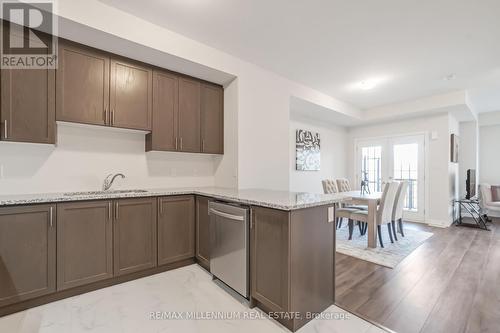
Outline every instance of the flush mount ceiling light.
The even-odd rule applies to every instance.
[[[375,76],[377,77],[372,77],[365,79],[361,81],[355,82],[349,85],[348,88],[350,90],[357,91],[362,90],[366,91],[371,90],[375,88],[381,84],[389,80],[392,77],[386,76]]]
[[[374,79],[367,79],[369,80],[364,80],[359,83],[358,85],[360,89],[365,90],[370,90],[376,87],[379,82],[378,80]]]

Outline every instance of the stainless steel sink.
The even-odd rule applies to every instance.
[[[97,195],[118,194],[130,194],[141,193],[145,193],[149,192],[146,190],[136,189],[132,189],[130,190],[120,190],[100,191],[90,191],[74,192],[70,192],[64,193],[64,196],[82,196]]]

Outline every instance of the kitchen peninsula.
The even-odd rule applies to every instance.
[[[221,188],[183,188],[139,190],[100,191],[0,196],[0,316],[49,302],[130,280],[191,264],[196,262],[206,269],[210,270],[210,237],[208,205],[211,200],[246,206],[250,211],[249,237],[250,287],[250,304],[268,312],[284,314],[273,317],[294,332],[334,302],[334,255],[335,243],[334,204],[346,199],[342,194],[330,195],[263,190],[240,190]]]

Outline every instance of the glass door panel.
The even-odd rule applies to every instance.
[[[423,221],[425,214],[425,179],[424,175],[425,169],[425,138],[423,134],[416,136],[390,137],[382,139],[357,141],[356,149],[357,153],[356,162],[356,184],[355,188],[359,189],[362,180],[368,180],[370,192],[381,192],[386,182],[391,180],[400,181],[408,181],[409,184],[404,207],[404,218],[416,221]]]

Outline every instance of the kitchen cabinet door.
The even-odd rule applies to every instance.
[[[158,264],[161,265],[171,263],[185,259],[193,258],[195,254],[195,204],[193,196],[187,195],[188,196],[160,197],[159,201],[158,234]]]
[[[210,270],[210,227],[209,229],[210,221],[210,217],[208,213],[208,206],[210,201],[207,197],[197,196],[196,199],[196,258],[199,264],[205,268],[205,269]]]
[[[1,129],[2,133],[1,140],[7,141],[55,144],[55,71],[50,69],[2,69],[1,78],[1,119],[2,125]]]
[[[156,198],[135,198],[133,199],[122,199],[114,201],[114,226],[113,230],[114,244],[114,275],[122,275],[155,267],[157,263],[157,207]]]
[[[58,57],[59,61],[56,77],[57,96],[56,101],[56,120],[63,121],[100,125],[107,125],[109,121],[109,67],[110,61],[107,53],[67,41],[60,40]]]
[[[188,78],[180,77],[179,80],[179,109],[178,126],[179,150],[185,152],[201,152],[200,125],[200,82]]]
[[[265,305],[270,311],[281,312],[286,312],[289,308],[289,292],[290,288],[289,273],[289,212],[266,208],[258,207],[254,207],[251,234],[251,297]]]
[[[44,69],[1,69],[1,93],[0,120],[1,124],[0,133],[0,140],[9,141],[39,143],[46,143],[51,144],[55,143],[55,70],[46,68]],[[18,34],[16,30],[11,30],[10,24],[3,20],[3,28],[8,33],[12,32],[11,37],[22,39],[24,36]],[[15,26],[21,29],[23,27]],[[42,35],[44,37],[49,35]]]
[[[222,87],[205,83],[201,83],[201,137],[202,141],[201,146],[203,153],[219,154],[223,154],[224,138],[223,89]]]
[[[153,115],[152,132],[146,135],[146,151],[156,150],[159,151],[176,151],[178,147],[177,131],[178,111],[178,76],[165,71],[159,71],[155,70],[153,73]]]
[[[112,254],[112,201],[87,201],[57,204],[57,280],[58,290],[66,289],[113,277]]]
[[[152,69],[136,62],[114,58],[111,61],[110,103],[111,107],[111,125],[117,127],[144,130],[151,130],[152,124]]]
[[[8,305],[51,293],[56,291],[56,234],[55,207],[51,205],[33,205],[25,206],[0,208],[0,306]]]

